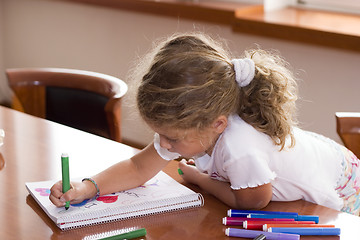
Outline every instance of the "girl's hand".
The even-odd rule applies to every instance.
[[[96,193],[96,188],[94,193],[94,190],[95,186],[90,182],[89,181],[79,182],[73,182],[72,181],[70,190],[65,193],[62,193],[62,182],[60,181],[56,183],[55,183],[50,190],[51,192],[49,198],[52,203],[58,207],[63,207],[68,200],[72,204],[74,204],[79,203],[86,199],[92,198]]]
[[[187,182],[197,185],[204,190],[209,193],[213,195],[223,202],[228,205],[232,208],[245,209],[260,209],[266,206],[270,201],[272,197],[272,187],[271,183],[261,185],[257,187],[251,188],[247,188],[236,190],[232,190],[229,182],[225,182],[212,179],[205,173],[200,172],[195,166],[192,166],[193,162],[184,159],[179,162],[179,169],[183,172],[182,177]]]
[[[200,176],[203,175],[194,165],[194,160],[190,159],[191,160],[187,161],[184,159],[182,159],[179,163],[178,168],[184,173],[181,175],[184,180],[190,183],[198,185],[197,183],[199,179]]]

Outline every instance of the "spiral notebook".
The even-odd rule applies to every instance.
[[[136,188],[107,195],[101,196],[96,199],[86,200],[81,203],[73,205],[67,210],[63,207],[58,208],[51,203],[48,197],[50,193],[50,188],[57,181],[29,182],[25,184],[28,191],[45,212],[58,227],[63,230],[101,223],[108,222],[153,214],[203,206],[203,198],[201,194],[195,192],[183,185],[173,179],[165,173],[161,171],[146,183]]]

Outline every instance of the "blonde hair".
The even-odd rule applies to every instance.
[[[295,105],[297,88],[295,79],[292,73],[287,67],[287,63],[280,57],[260,49],[246,51],[244,56],[252,59],[255,63],[256,68],[254,80],[247,86],[240,88],[235,81],[235,74],[229,52],[217,42],[204,34],[192,33],[172,36],[159,45],[147,71],[143,76],[137,94],[137,104],[141,115],[146,122],[159,127],[164,126],[182,129],[190,129],[195,128],[201,131],[210,125],[218,116],[223,115],[228,116],[236,112],[245,121],[258,130],[270,136],[275,144],[281,146],[281,150],[285,145],[286,136],[290,135],[292,146],[294,141],[292,133],[292,127],[295,123]]]

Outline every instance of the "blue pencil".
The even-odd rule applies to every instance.
[[[229,209],[227,213],[228,215],[228,217],[247,217],[248,214],[268,214],[285,215],[298,215],[298,213],[294,212],[285,212],[273,211],[269,211],[251,210],[245,210]]]
[[[320,222],[319,221],[319,216],[311,215],[297,215],[273,214],[248,214],[247,218],[262,218],[266,219],[273,218],[284,218],[293,219],[296,221],[313,221],[316,223]]]
[[[279,233],[296,234],[301,235],[333,235],[337,236],[340,235],[340,228],[295,228],[281,228],[276,227],[272,228],[270,228],[269,227],[268,232]]]

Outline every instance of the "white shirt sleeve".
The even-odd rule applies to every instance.
[[[233,158],[224,162],[224,170],[227,174],[228,177],[231,184],[231,189],[237,190],[246,188],[251,187],[257,187],[261,185],[269,183],[275,179],[276,175],[269,167],[266,158],[262,158],[261,156],[254,154],[255,155],[249,154],[237,159]]]
[[[161,147],[160,144],[160,137],[158,133],[155,133],[154,138],[154,146],[158,154],[165,160],[173,160],[178,158],[179,156],[180,158],[180,154],[173,152],[171,152],[166,149]]]

